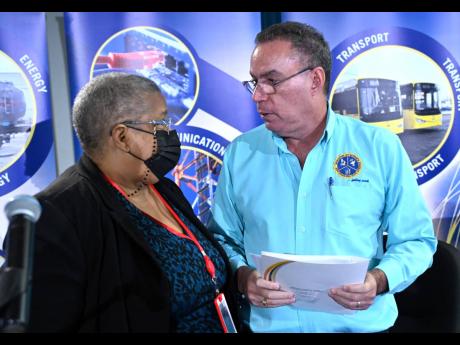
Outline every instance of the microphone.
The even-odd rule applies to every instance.
[[[34,233],[36,221],[39,219],[41,212],[41,206],[37,199],[29,195],[17,195],[4,206],[5,214],[10,222],[7,232],[6,261],[4,265],[6,268],[4,272],[0,272],[0,310],[4,305],[6,309],[4,318],[5,326],[5,330],[13,332],[20,332],[25,331],[29,320],[29,311],[31,292],[31,284],[33,261]]]

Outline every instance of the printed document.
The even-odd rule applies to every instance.
[[[295,255],[275,253],[273,252],[261,252],[261,255],[251,254],[260,276],[267,280],[279,282],[282,290],[295,292],[296,302],[290,306],[298,308],[325,312],[347,314],[354,313],[355,311],[345,308],[328,296],[328,290],[334,288],[350,284],[363,283],[365,278],[370,259],[352,256]]]

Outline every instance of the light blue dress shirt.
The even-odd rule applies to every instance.
[[[335,314],[303,310],[288,306],[273,308],[260,308],[252,305],[249,320],[251,329],[256,332],[373,332],[385,330],[393,325],[398,313],[393,294],[404,289],[431,265],[437,242],[432,225],[432,221],[417,184],[411,163],[398,137],[389,131],[335,113],[329,108],[326,127],[321,139],[308,155],[302,170],[296,156],[289,151],[283,139],[267,129],[262,125],[238,137],[227,147],[212,210],[213,215],[209,227],[226,251],[234,270],[243,265],[254,267],[250,254],[265,251],[310,255],[354,255],[372,259],[370,268],[377,267],[384,271],[388,279],[390,292],[377,296],[371,308],[351,314]],[[387,251],[383,255],[382,232],[388,232]]]

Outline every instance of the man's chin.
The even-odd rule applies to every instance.
[[[265,127],[269,130],[273,132],[278,135],[279,135],[279,128],[273,123],[269,121],[264,121]]]

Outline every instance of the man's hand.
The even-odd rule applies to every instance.
[[[295,295],[290,292],[280,290],[280,286],[279,283],[265,280],[258,275],[257,271],[245,266],[241,266],[237,272],[238,290],[245,295],[250,302],[252,304],[259,307],[277,307],[294,303],[295,301]]]
[[[356,284],[346,285],[338,288],[334,288],[329,291],[329,296],[338,303],[346,308],[354,310],[364,310],[369,308],[373,303],[376,295],[388,291],[388,282],[385,273],[379,269],[374,269],[366,273],[364,284]]]

